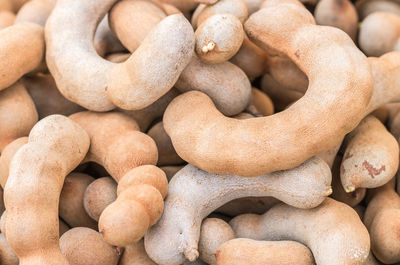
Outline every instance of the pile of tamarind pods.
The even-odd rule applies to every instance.
[[[7,265],[278,265],[355,265],[400,264],[400,181],[399,158],[400,126],[400,1],[394,0],[0,0],[0,265]]]

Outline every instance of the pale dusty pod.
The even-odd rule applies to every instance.
[[[400,210],[400,198],[393,188],[393,183],[389,182],[386,185],[373,190],[368,194],[370,198],[364,216],[363,221],[370,234],[371,240],[371,248],[376,258],[387,264],[392,264],[400,261],[400,239],[398,236],[397,230],[400,224],[399,222]]]
[[[59,234],[58,215],[59,197],[65,177],[82,161],[89,147],[90,142],[87,133],[78,125],[66,117],[59,115],[52,115],[41,120],[31,130],[28,143],[19,149],[11,162],[9,175],[5,189],[4,197],[7,210],[6,226],[7,240],[19,258],[21,265],[32,265],[69,264],[59,249],[58,232]],[[32,201],[27,209],[26,201]]]
[[[0,120],[2,121],[0,124],[0,152],[11,142],[20,137],[27,136],[32,128],[38,120],[38,115],[34,103],[23,85],[19,81],[10,87],[0,92]]]
[[[256,88],[252,87],[252,94],[253,104],[258,111],[263,115],[261,116],[268,116],[274,114],[274,105],[272,101],[269,96],[265,93]]]
[[[46,60],[50,71],[53,75],[60,91],[66,98],[90,110],[103,111],[111,110],[116,106],[126,109],[141,109],[150,105],[170,90],[193,55],[194,39],[193,29],[183,15],[178,14],[169,16],[162,20],[151,32],[126,62],[117,64],[112,63],[101,58],[94,50],[92,41],[97,23],[104,14],[109,10],[116,0],[104,0],[78,1],[73,5],[67,0],[60,0],[56,5],[46,25]],[[65,48],[72,50],[68,55],[64,52]],[[74,19],[70,20],[70,14],[74,14]],[[93,10],[90,14],[85,11],[89,9]],[[79,43],[76,38],[80,39]]]
[[[237,237],[241,237],[259,240],[293,240],[304,244],[312,251],[316,264],[362,264],[367,259],[370,248],[370,239],[367,230],[354,210],[345,204],[341,203],[329,198],[327,198],[322,204],[312,209],[297,209],[282,203],[275,206],[263,215],[246,214],[236,217],[229,222]]]
[[[198,56],[202,61],[215,64],[224,62],[232,58],[237,53],[241,46],[245,35],[241,21],[236,16],[229,14],[215,14],[200,24],[195,33],[195,50]]]
[[[116,53],[112,53],[106,56],[106,60],[116,63],[124,62],[125,61],[130,57],[130,53],[122,52],[118,52]]]
[[[173,177],[169,184],[169,190],[166,198],[164,212],[158,223],[149,229],[145,237],[145,245],[147,253],[157,263],[163,265],[171,265],[184,263],[185,258],[194,262],[198,256],[198,243],[201,221],[212,212],[226,203],[234,199],[252,196],[272,196],[294,206],[304,208],[314,207],[321,203],[331,192],[330,184],[331,180],[330,170],[326,163],[316,157],[294,169],[271,173],[267,175],[251,178],[247,178],[231,175],[217,175],[205,172],[192,165],[187,165]]]
[[[106,243],[98,232],[89,228],[83,227],[78,227],[68,230],[60,239],[60,245],[61,251],[68,261],[69,265],[117,265],[120,255],[120,253],[118,249]]]
[[[273,197],[247,197],[233,200],[227,203],[216,210],[216,212],[221,213],[228,216],[236,216],[242,214],[248,213],[263,214],[280,201]]]
[[[303,265],[316,265],[311,251],[304,245],[294,241],[259,241],[243,238],[239,238],[228,241],[220,246],[217,251],[216,257],[218,265],[240,265],[244,264],[249,265],[258,265],[262,264],[275,265],[290,265],[294,264]]]
[[[244,1],[246,5],[248,10],[248,14],[249,16],[254,13],[259,9],[261,5],[264,0],[244,0]]]
[[[335,159],[337,155],[342,144],[343,138],[341,142],[332,148],[324,152],[317,155],[317,157],[318,157],[325,161],[332,170]]]
[[[160,169],[162,169],[165,173],[168,180],[169,182],[175,174],[185,166],[163,166],[165,167],[160,167]],[[1,160],[1,156],[0,158]]]
[[[366,194],[366,188],[358,188],[351,192],[346,192],[344,188],[343,187],[340,176],[340,169],[342,161],[342,157],[338,155],[336,158],[332,168],[332,186],[333,192],[331,196],[332,198],[336,200],[344,203],[354,208],[357,205],[363,200]]]
[[[245,120],[235,120],[224,117],[215,107],[210,99],[204,94],[194,91],[189,92],[174,99],[168,107],[163,117],[164,127],[171,139],[175,149],[180,157],[204,170],[218,174],[235,174],[243,176],[255,176],[278,170],[292,168],[313,156],[330,149],[340,142],[343,136],[355,128],[363,117],[371,96],[373,82],[368,61],[344,32],[334,28],[314,25],[313,17],[305,8],[294,4],[278,4],[274,6],[262,9],[250,17],[245,24],[245,29],[250,39],[266,50],[272,49],[286,55],[308,75],[310,82],[306,95],[286,110],[276,115]],[[289,14],[297,20],[290,23],[284,18]],[[307,136],[299,140],[299,130],[307,132]],[[310,106],[318,106],[318,111],[310,111]],[[336,83],[334,93],[330,84]],[[347,71],[342,67],[346,60]],[[319,48],[310,50],[309,45]],[[315,126],[322,128],[314,131]],[[332,71],[340,74],[332,75]],[[295,113],[302,113],[301,117]],[[191,134],[190,139],[185,136]],[[332,81],[327,82],[326,78]],[[192,106],[197,106],[194,110]]]
[[[88,111],[73,114],[69,117],[84,128],[90,137],[91,145],[84,162],[95,162],[103,166],[111,176],[118,182],[128,171],[141,165],[156,164],[158,156],[157,148],[153,139],[145,134],[141,133],[136,122],[128,116],[118,112],[98,113]]]
[[[59,214],[62,219],[71,227],[86,227],[91,228],[97,230],[97,224],[86,212],[84,208],[84,194],[87,187],[90,183],[94,181],[94,178],[86,174],[74,172],[68,175],[65,179],[63,187],[60,195],[59,208]]]
[[[8,178],[9,173],[9,169],[11,161],[17,151],[24,145],[28,142],[28,137],[20,137],[22,138],[18,138],[10,143],[2,150],[0,158],[0,184],[3,189],[4,189],[6,183]]]
[[[346,139],[347,144],[341,165],[340,174],[342,184],[346,192],[351,192],[360,187],[367,188],[375,188],[383,185],[393,178],[397,171],[399,163],[399,146],[396,140],[393,136],[378,119],[373,116],[368,116],[363,119],[356,129],[349,134]]]
[[[70,115],[77,112],[85,110],[82,107],[64,98],[57,88],[53,77],[49,74],[36,74],[35,76],[25,77],[21,80],[25,86],[33,101],[34,102],[40,119],[53,114]]]
[[[110,27],[114,33],[125,47],[129,47],[129,51],[133,52],[137,49],[149,33],[160,21],[166,17],[166,15],[163,10],[156,5],[149,1],[126,0],[126,1],[117,2],[109,12],[109,21]],[[129,24],[129,27],[125,26]]]
[[[196,10],[197,14],[192,16],[192,24],[195,29],[199,26],[209,18],[217,14],[231,14],[235,16],[239,19],[241,23],[244,23],[248,17],[248,12],[246,4],[243,0],[220,0],[212,5],[205,6],[203,5],[199,5]]]
[[[360,26],[360,30],[358,39],[360,47],[365,54],[369,56],[380,56],[391,51],[400,51],[400,16],[389,12],[374,12],[366,17],[362,22]]]
[[[2,58],[0,66],[2,70],[2,77],[0,80],[0,90],[12,85],[25,74],[35,69],[42,61],[44,54],[44,40],[43,29],[41,26],[31,23],[21,23],[6,28],[0,31],[0,38],[1,42],[0,49],[0,54],[2,54]]]
[[[230,225],[221,219],[215,218],[208,218],[203,220],[201,227],[199,241],[199,258],[203,261],[210,265],[217,265],[216,254],[218,248],[224,243],[236,237]]]
[[[116,246],[125,246],[139,241],[150,227],[156,223],[161,216],[164,208],[164,199],[167,193],[168,187],[168,183],[164,172],[155,166],[151,165],[146,165],[135,168],[130,171],[119,181],[117,192],[118,196],[116,200],[105,208],[99,219],[99,230],[106,242]]]
[[[120,110],[120,111],[133,118],[138,124],[142,132],[146,132],[153,121],[154,121],[158,118],[162,117],[166,109],[169,104],[174,98],[180,94],[177,89],[173,88],[166,94],[149,106],[143,109],[134,111]]]
[[[251,85],[247,76],[240,68],[230,62],[226,62],[219,64],[207,64],[202,62],[195,56],[193,56],[191,61],[182,73],[175,86],[179,91],[184,92],[195,90],[200,91],[208,95],[213,101],[219,111],[221,111],[224,115],[231,116],[241,112],[249,105],[251,98]]]
[[[358,23],[358,16],[356,8],[350,0],[341,0],[339,1],[335,0],[320,0],[316,6],[314,13],[315,19],[318,25],[323,25],[336,27],[346,32],[355,42],[357,37]]]
[[[241,47],[237,53],[232,57],[230,61],[234,64],[240,67],[246,74],[251,81],[258,77],[265,73],[266,69],[266,60],[267,58],[265,52],[252,42],[245,36]]]
[[[3,29],[10,26],[14,24],[15,18],[15,14],[10,11],[4,10],[2,11],[0,11],[0,29]]]
[[[145,250],[144,245],[144,241],[143,239],[135,243],[134,243],[124,247],[124,251],[120,259],[119,264],[120,265],[158,265],[152,261],[148,256]]]
[[[2,265],[18,265],[19,263],[18,258],[8,243],[3,233],[1,233],[0,236],[0,261]]]
[[[101,214],[106,207],[117,199],[117,184],[112,178],[108,177],[103,177],[96,180],[89,184],[85,191],[84,196],[83,204],[86,211],[91,218],[98,221]]]
[[[15,23],[29,22],[37,24],[43,27],[44,27],[48,17],[55,6],[56,0],[30,0],[24,4],[18,12],[16,16]]]
[[[357,9],[360,19],[361,20],[362,20],[370,14],[374,12],[381,12],[379,11],[387,12],[391,12],[395,14],[400,15],[400,7],[399,3],[395,1],[385,0],[358,0],[355,5]]]
[[[185,162],[176,153],[169,137],[165,131],[163,125],[162,121],[155,124],[147,133],[151,137],[152,137],[156,144],[158,149],[158,155],[159,153],[157,165],[159,166],[174,165],[179,165]]]
[[[97,27],[93,41],[93,45],[98,55],[99,55],[104,58],[107,55],[111,53],[126,52],[126,50],[118,39],[112,32],[110,28],[108,18],[108,14],[106,14],[106,16],[102,19]]]

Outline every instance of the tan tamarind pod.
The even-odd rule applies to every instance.
[[[27,136],[32,128],[38,120],[38,115],[34,103],[23,85],[19,81],[10,87],[0,92],[0,120],[2,121],[0,124],[0,151],[2,152],[7,145],[16,139],[25,136]]]
[[[274,114],[274,105],[272,101],[269,96],[265,93],[256,88],[253,87],[252,89],[253,103],[257,110],[264,116],[268,116]]]
[[[137,49],[149,33],[160,21],[166,17],[166,15],[163,10],[151,2],[145,0],[140,1],[134,0],[127,0],[125,1],[121,1],[114,5],[109,14],[109,21],[110,27],[114,33],[125,47],[129,47],[129,51],[133,52]],[[133,32],[130,30],[132,29],[136,30]],[[125,26],[129,23],[129,27]]]
[[[59,210],[59,214],[62,219],[71,227],[86,227],[91,228],[95,230],[97,229],[97,224],[86,212],[84,208],[84,194],[86,189],[88,185],[94,181],[94,178],[86,174],[80,173],[70,173],[65,179],[63,187],[60,195]]]
[[[60,237],[71,228],[61,219],[59,219],[59,235]]]
[[[204,261],[210,265],[217,265],[216,254],[218,248],[224,243],[236,237],[230,225],[221,219],[215,218],[208,218],[203,221],[201,227],[199,241],[199,258]]]
[[[4,211],[1,216],[0,219],[0,228],[1,232],[5,237],[6,235],[6,229],[5,227],[6,223],[5,225],[6,219],[6,211]]]
[[[191,61],[182,73],[175,86],[179,91],[184,92],[195,90],[201,91],[209,96],[213,101],[219,111],[228,116],[232,116],[241,112],[247,107],[251,99],[251,85],[245,73],[240,68],[229,62],[225,62],[220,64],[207,64],[202,62],[195,56],[193,56]]]
[[[383,185],[393,178],[397,171],[399,163],[399,147],[396,140],[393,136],[378,119],[370,115],[363,120],[354,131],[349,134],[346,139],[347,144],[340,170],[340,175],[342,184],[346,192],[351,192],[360,187],[367,188],[375,188]]]
[[[23,5],[29,1],[31,0],[11,0],[10,2],[12,3],[13,9],[16,14],[18,11]]]
[[[241,68],[246,74],[251,81],[258,77],[265,73],[266,69],[265,65],[266,63],[266,53],[253,43],[245,36],[241,47],[237,53],[232,57],[230,61],[234,64]]]
[[[368,56],[380,56],[391,51],[400,51],[400,16],[389,12],[374,12],[366,17],[362,22],[360,26],[360,30],[358,39],[361,50]]]
[[[323,25],[336,27],[346,32],[355,42],[357,37],[358,23],[358,16],[356,8],[350,0],[343,0],[339,1],[335,0],[320,0],[316,6],[314,13],[315,19],[318,25]]]
[[[142,132],[146,132],[153,121],[159,118],[164,114],[165,110],[169,104],[174,98],[180,94],[178,90],[173,87],[170,91],[155,102],[149,106],[143,109],[134,111],[120,110],[120,111],[133,118],[138,124]]]
[[[117,184],[112,178],[108,177],[103,177],[96,180],[89,184],[85,191],[83,203],[84,203],[84,207],[89,216],[94,220],[98,221],[101,214],[106,207],[117,199]]]
[[[0,236],[0,261],[2,265],[18,265],[19,263],[18,258],[8,243],[3,233],[1,233]]]
[[[370,190],[368,194],[369,200],[364,216],[363,221],[370,234],[371,240],[371,249],[377,259],[386,264],[392,264],[400,261],[400,240],[396,231],[399,225],[400,207],[400,197],[395,191],[391,182],[390,182],[385,185],[374,190]]]
[[[248,14],[249,16],[259,10],[260,7],[264,0],[244,0],[244,1],[246,5],[248,10]]]
[[[78,166],[85,156],[90,144],[88,135],[81,127],[63,115],[51,115],[38,122],[31,130],[28,143],[21,147],[14,156],[10,165],[10,172],[4,192],[7,215],[6,222],[7,240],[17,255],[20,261],[20,265],[53,265],[69,264],[60,251],[58,236],[59,231],[58,216],[59,199],[65,176]],[[27,201],[31,203],[26,207]]]
[[[168,187],[168,182],[165,173],[160,169],[152,165],[146,165],[135,168],[130,171],[119,181],[117,192],[118,196],[116,200],[105,208],[99,219],[99,231],[103,236],[105,241],[115,246],[126,246],[140,240],[145,234],[148,229],[156,223],[161,216],[164,208],[164,199],[167,193]]]
[[[400,7],[399,3],[395,1],[385,0],[357,0],[355,4],[356,7],[360,18],[360,20],[362,20],[369,15],[374,12],[391,12],[395,14],[400,15]]]
[[[195,9],[198,4],[197,0],[183,0],[185,1],[179,0],[160,0],[164,3],[175,6],[177,8],[184,13],[187,14],[191,11]]]
[[[118,39],[112,32],[110,28],[108,18],[108,14],[106,14],[106,16],[102,19],[97,27],[94,37],[93,41],[93,45],[98,55],[104,58],[105,57],[109,54],[111,53],[115,53],[126,52],[126,50]]]
[[[2,213],[5,212],[4,198],[2,197],[4,197],[3,194],[3,188],[0,188],[0,214],[4,214]],[[1,224],[0,226],[1,228]]]
[[[342,158],[343,157],[337,156],[333,165],[332,170],[332,186],[333,192],[331,196],[332,198],[336,200],[344,203],[354,208],[357,205],[364,199],[366,193],[366,189],[364,188],[358,188],[351,192],[346,192],[343,187],[340,177],[340,167],[342,162]]]
[[[115,112],[101,113],[87,111],[73,114],[70,118],[84,128],[90,137],[91,144],[84,162],[95,162],[103,166],[111,176],[118,182],[128,171],[141,165],[156,164],[158,156],[157,148],[153,139],[145,134],[141,133],[137,124],[134,120],[122,113]]]
[[[365,211],[366,207],[359,204],[354,207],[353,208],[357,213],[362,221],[363,219],[363,218]]]
[[[152,137],[156,144],[158,149],[158,152],[159,156],[157,165],[159,166],[174,165],[178,165],[184,163],[184,160],[181,159],[176,153],[176,152],[173,147],[171,141],[169,137],[166,133],[164,129],[163,124],[162,122],[158,122],[151,128],[150,129],[147,134],[151,137]]]
[[[230,216],[236,216],[242,214],[249,213],[262,214],[269,210],[272,207],[280,201],[273,197],[245,197],[247,198],[242,198],[230,201],[216,210],[218,212]]]
[[[0,47],[1,61],[0,67],[2,70],[2,77],[0,80],[0,90],[1,90],[12,85],[25,74],[35,69],[42,61],[44,54],[44,43],[43,28],[33,23],[21,23],[6,28],[0,31],[0,37],[1,43]]]
[[[216,256],[218,265],[241,265],[239,264],[254,265],[264,264],[273,265],[289,265],[293,264],[304,265],[316,265],[311,251],[307,247],[294,241],[259,241],[243,238],[228,240],[218,248]]]
[[[118,53],[112,53],[106,56],[106,59],[109,61],[116,63],[124,62],[125,61],[130,57],[130,53],[120,53],[116,52]]]
[[[122,255],[119,262],[119,265],[158,265],[152,261],[148,256],[145,250],[144,245],[144,241],[143,239],[135,243],[131,244],[125,247]]]
[[[304,7],[282,3],[268,8],[264,8],[251,16],[245,24],[245,29],[250,39],[266,50],[272,48],[286,55],[307,74],[310,81],[306,95],[286,110],[275,115],[245,120],[237,120],[224,117],[215,107],[212,101],[205,94],[195,91],[188,92],[174,99],[168,107],[163,117],[164,127],[170,137],[176,151],[184,160],[214,174],[234,174],[242,176],[255,176],[278,170],[292,168],[309,158],[330,149],[339,143],[343,136],[353,130],[364,116],[371,96],[373,82],[369,64],[366,58],[357,48],[349,37],[343,31],[330,27],[316,26],[312,16]],[[290,14],[297,19],[289,24],[284,17]],[[307,131],[307,136],[299,140],[299,131]],[[334,90],[329,84],[323,76],[335,83]],[[310,111],[310,106],[318,106],[318,112]],[[310,45],[319,49],[309,49]],[[347,62],[345,71],[343,61]],[[332,75],[332,71],[340,74]],[[186,135],[191,134],[190,140]],[[197,106],[194,110],[192,106]]]
[[[200,233],[200,227],[202,220],[214,211],[231,200],[250,196],[255,197],[271,196],[296,207],[305,208],[311,208],[320,204],[331,192],[331,172],[325,162],[317,158],[313,158],[296,168],[285,171],[279,171],[262,176],[251,178],[245,178],[233,175],[217,175],[205,172],[190,164],[186,166],[175,175],[169,183],[167,196],[165,202],[164,212],[160,220],[148,230],[145,239],[145,248],[150,258],[160,265],[180,265],[187,259],[194,262],[198,256],[198,237]]]
[[[22,80],[22,82],[25,86],[28,92],[31,96],[38,112],[40,119],[53,114],[70,115],[77,112],[85,110],[82,107],[64,98],[57,88],[54,79],[51,75],[47,74],[36,74],[35,76],[25,77]]]
[[[14,13],[12,1],[10,0],[0,0],[0,11],[8,11]]]
[[[238,51],[242,45],[244,37],[244,30],[241,21],[236,16],[229,14],[215,14],[203,22],[197,29],[195,33],[195,50],[198,56],[202,61],[215,64],[224,62],[232,58]]]
[[[209,18],[217,14],[231,14],[235,16],[239,19],[242,24],[245,22],[248,17],[248,12],[246,4],[243,0],[220,0],[212,5],[203,6],[205,5],[199,5],[195,11],[196,13],[197,9],[202,10],[192,20],[192,24],[195,29],[198,27]]]
[[[385,124],[389,117],[389,111],[387,106],[385,105],[378,108],[372,112],[370,114],[376,117],[381,123]]]
[[[119,250],[105,242],[102,237],[101,234],[94,230],[84,227],[78,227],[68,230],[60,239],[60,249],[70,265],[117,265],[120,255]]]
[[[14,24],[15,18],[15,14],[10,11],[5,10],[1,10],[3,11],[0,11],[0,29],[3,29],[10,26]]]
[[[93,47],[93,38],[96,26],[101,17],[109,10],[116,0],[99,0],[81,1],[75,0],[76,4],[72,5],[69,0],[59,0],[56,5],[46,25],[46,61],[50,71],[54,77],[61,93],[68,99],[88,109],[96,111],[107,111],[113,109],[117,106],[124,109],[141,109],[150,105],[170,90],[193,55],[194,39],[194,33],[190,24],[183,15],[179,14],[169,16],[164,19],[154,28],[126,62],[115,64],[105,60],[95,53]],[[65,49],[71,50],[67,56]],[[74,20],[69,16],[74,13]],[[91,9],[90,14],[85,11]]]
[[[335,159],[338,153],[343,141],[343,140],[338,144],[332,148],[324,152],[317,155],[317,157],[318,157],[325,161],[332,170],[333,164],[334,166]]]
[[[24,145],[28,142],[28,137],[20,137],[22,138],[18,138],[7,145],[2,151],[0,158],[0,184],[3,189],[4,189],[9,173],[9,169],[11,161],[17,151]]]
[[[162,169],[166,175],[168,181],[170,181],[175,174],[185,166],[164,166],[159,168]]]
[[[316,264],[362,264],[368,257],[370,246],[370,239],[367,230],[354,210],[345,204],[341,203],[329,198],[327,198],[322,204],[312,209],[298,209],[281,203],[275,206],[263,215],[246,214],[236,217],[229,222],[237,237],[248,238],[258,240],[294,240],[307,246],[313,254]]]
[[[236,119],[248,119],[256,117],[254,115],[247,112],[243,112],[238,114],[234,116],[231,116]]]
[[[43,27],[44,27],[47,20],[56,3],[56,0],[30,0],[24,4],[18,12],[16,16],[15,23],[29,22],[37,24]]]

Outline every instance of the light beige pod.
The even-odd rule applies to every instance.
[[[358,188],[375,188],[383,185],[393,178],[397,171],[399,163],[399,147],[396,140],[393,136],[378,119],[373,116],[368,116],[363,119],[356,129],[347,136],[346,140],[347,144],[340,169],[340,175],[342,184],[346,192],[351,192]]]
[[[28,142],[28,137],[25,136],[23,137],[18,138],[10,143],[2,150],[0,158],[0,184],[3,189],[4,189],[8,178],[9,173],[9,169],[11,161],[17,151],[24,145]]]
[[[239,238],[230,240],[220,246],[216,253],[217,265],[258,265],[262,264],[275,265],[290,265],[294,264],[301,265],[316,265],[311,251],[307,247],[300,243],[293,241],[260,241],[243,238]]]
[[[164,128],[170,137],[178,155],[188,162],[206,171],[218,174],[233,174],[243,176],[255,176],[278,170],[293,168],[313,156],[328,150],[338,144],[344,135],[352,131],[363,118],[372,93],[373,84],[371,70],[366,57],[357,48],[349,36],[339,29],[315,25],[313,17],[303,6],[278,2],[253,14],[245,23],[245,30],[251,40],[265,50],[286,55],[305,72],[309,79],[309,87],[306,94],[301,99],[284,111],[271,116],[244,120],[229,119],[218,111],[210,98],[200,92],[192,91],[179,96],[171,102],[164,114]],[[285,18],[289,16],[294,18],[290,22]]]
[[[144,245],[144,241],[143,239],[139,241],[139,242],[131,244],[125,247],[122,255],[119,262],[119,265],[158,265],[152,261],[148,256],[145,250]]]
[[[69,265],[117,265],[120,255],[120,250],[106,243],[98,232],[89,228],[83,227],[77,227],[71,229],[60,237],[60,245],[61,251],[68,261]]]
[[[389,0],[357,0],[355,4],[356,7],[360,18],[360,20],[362,20],[369,15],[374,12],[391,12],[395,14],[400,15],[400,5],[398,2]]]
[[[322,204],[315,208],[311,209],[297,209],[282,203],[275,206],[263,215],[246,214],[238,216],[231,220],[230,223],[237,237],[248,238],[258,240],[293,240],[304,244],[312,251],[316,264],[328,264],[332,265],[355,264],[363,264],[368,256],[370,248],[370,238],[367,230],[354,210],[345,204],[341,203],[329,198],[327,198]]]
[[[90,141],[86,132],[78,125],[66,117],[59,115],[51,115],[38,122],[30,132],[28,143],[19,149],[11,162],[9,175],[4,192],[7,215],[6,222],[7,240],[17,255],[20,261],[20,265],[68,265],[67,259],[62,255],[59,245],[59,231],[58,216],[59,198],[65,177],[82,161],[89,147]],[[26,202],[30,202],[28,208]]]
[[[242,24],[238,18],[230,14],[217,14],[210,17],[198,27],[195,33],[195,51],[200,59],[208,63],[221,63],[230,59],[239,51],[244,39],[244,32]]]
[[[151,259],[161,265],[180,265],[187,259],[193,262],[199,256],[198,243],[201,223],[204,218],[226,203],[234,199],[252,196],[257,197],[271,196],[296,207],[305,208],[317,207],[332,191],[330,186],[331,180],[331,173],[327,164],[319,158],[313,158],[300,166],[290,170],[274,172],[269,174],[252,178],[245,178],[233,175],[217,175],[205,172],[189,164],[177,173],[171,180],[168,187],[168,195],[165,201],[164,212],[160,220],[148,230],[145,239],[146,250]]]
[[[88,109],[96,111],[109,111],[117,106],[126,109],[141,109],[150,105],[170,90],[189,61],[193,54],[194,42],[194,33],[190,24],[183,15],[179,14],[169,16],[162,20],[151,32],[126,62],[117,64],[105,60],[96,53],[92,42],[96,27],[100,19],[112,6],[117,0],[92,0],[88,1],[72,0],[59,0],[56,5],[46,25],[46,61],[49,69],[55,79],[60,92],[68,99]],[[65,49],[71,51],[65,54]],[[89,13],[85,10],[93,10]]]
[[[369,195],[368,205],[364,215],[363,221],[370,234],[371,240],[371,249],[377,259],[386,264],[391,264],[400,262],[400,240],[398,232],[400,225],[400,198],[393,188],[393,182],[390,182],[385,185],[371,191]]]
[[[10,26],[14,24],[15,18],[15,14],[10,11],[5,10],[1,10],[3,11],[0,11],[0,29],[3,29]]]

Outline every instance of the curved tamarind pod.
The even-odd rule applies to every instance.
[[[0,152],[12,141],[23,136],[27,136],[32,128],[38,120],[38,115],[34,103],[23,85],[19,81],[10,87],[0,92]]]
[[[21,23],[6,28],[0,31],[0,66],[2,77],[0,80],[0,90],[12,85],[25,74],[35,69],[41,62],[44,55],[44,41],[43,28],[33,23]]]
[[[117,0],[100,0],[81,1],[59,0],[56,5],[46,25],[46,58],[49,69],[53,75],[62,94],[68,99],[90,110],[101,111],[111,110],[116,106],[126,109],[141,109],[150,105],[170,90],[193,55],[194,39],[193,29],[183,15],[172,15],[162,20],[152,31],[126,62],[118,64],[111,63],[98,56],[94,50],[92,41],[98,21],[112,6]],[[64,53],[66,49],[72,50],[68,54]],[[92,10],[89,16],[86,10]]]
[[[272,116],[243,120],[225,118],[215,107],[206,95],[196,91],[187,92],[173,100],[164,113],[164,127],[171,139],[175,149],[180,157],[208,172],[219,174],[234,174],[242,176],[255,176],[278,170],[293,168],[313,156],[330,149],[340,142],[343,136],[355,128],[363,117],[372,92],[372,78],[369,64],[365,57],[357,48],[347,34],[335,28],[316,26],[312,16],[305,8],[292,4],[276,4],[275,6],[264,8],[251,16],[244,25],[250,39],[264,49],[271,49],[287,55],[309,77],[310,85],[305,95],[286,110]],[[289,23],[285,18],[288,14],[297,19]],[[319,111],[311,111],[315,105]],[[320,67],[322,63],[331,67]],[[319,47],[315,49],[309,49],[310,46]],[[338,73],[332,76],[332,72]],[[197,106],[194,110],[191,106]]]
[[[390,182],[385,185],[376,189],[372,190],[368,193],[369,199],[370,199],[364,215],[363,221],[370,234],[371,240],[371,249],[377,259],[378,259],[386,264],[392,264],[400,261],[400,240],[397,231],[397,227],[399,227],[400,213],[400,197],[395,191],[391,182]]]
[[[116,36],[112,32],[109,25],[108,13],[103,19],[102,19],[97,27],[93,41],[94,47],[98,55],[104,58],[111,53],[126,52],[126,50]],[[127,57],[129,58],[130,54]],[[119,62],[126,61],[124,60]]]
[[[70,115],[77,112],[85,110],[82,107],[66,99],[59,91],[52,76],[48,74],[37,74],[37,75],[28,77],[24,77],[21,81],[25,86],[28,92],[31,96],[33,101],[34,102],[40,119],[53,114]]]
[[[380,56],[388,52],[395,51],[400,51],[400,16],[389,12],[374,12],[365,18],[362,22],[360,26],[359,40],[359,44],[361,49],[366,55],[371,56]]]
[[[84,162],[95,162],[103,166],[112,177],[118,182],[128,171],[141,165],[156,164],[158,156],[156,144],[152,138],[140,132],[136,121],[121,113],[116,112],[98,113],[87,111],[71,115],[70,118],[84,128],[90,137],[91,144]]]
[[[30,0],[21,7],[16,16],[15,23],[29,22],[37,24],[43,27],[44,27],[46,22],[56,3],[56,0]]]
[[[144,245],[144,241],[143,239],[139,241],[139,242],[131,244],[125,247],[124,246],[124,251],[120,259],[119,264],[120,265],[158,265],[152,261],[148,256],[145,250]]]
[[[303,265],[316,265],[311,251],[304,245],[294,241],[259,241],[243,238],[236,238],[238,239],[233,239],[226,242],[219,247],[216,253],[216,257],[218,265],[241,265],[239,264],[254,265],[264,264],[273,265],[290,265],[294,264]]]
[[[165,173],[160,169],[152,165],[145,165],[133,169],[126,174],[118,183],[117,198],[114,202],[107,206],[101,214],[99,220],[99,231],[103,236],[105,241],[114,246],[126,246],[140,240],[145,234],[148,229],[158,221],[164,209],[164,199],[167,193],[168,187],[167,179]]]
[[[63,184],[65,176],[75,168],[83,159],[88,149],[90,144],[88,135],[81,127],[63,115],[52,115],[43,119],[34,126],[29,135],[29,141],[17,151],[11,163],[9,177],[4,192],[7,215],[6,222],[7,240],[19,258],[21,265],[69,264],[60,251],[58,236],[59,231],[58,218],[59,197]],[[26,208],[27,200],[32,203]]]
[[[316,6],[314,13],[315,19],[318,25],[323,25],[337,27],[345,32],[356,42],[358,27],[358,16],[356,8],[350,0],[344,0],[340,1],[334,0],[320,0]]]
[[[321,159],[313,158],[297,168],[285,171],[280,171],[253,178],[247,178],[231,175],[217,175],[205,172],[192,165],[187,165],[174,176],[169,184],[163,215],[156,225],[149,229],[145,237],[145,245],[147,253],[157,263],[163,265],[174,265],[182,264],[186,258],[193,262],[198,256],[198,243],[201,221],[217,208],[234,199],[252,196],[272,196],[294,206],[304,208],[312,208],[321,203],[331,192],[330,184],[331,180],[331,173],[329,167]]]
[[[10,143],[2,150],[0,158],[0,184],[3,189],[4,189],[9,175],[9,169],[11,161],[17,151],[24,145],[28,142],[28,137],[20,137],[22,138],[18,138]]]
[[[106,207],[114,201],[116,200],[117,196],[117,184],[112,178],[108,177],[101,177],[89,184],[85,191],[83,201],[84,207],[89,216],[94,220],[98,221],[101,214]]]
[[[10,11],[4,10],[2,11],[0,11],[0,29],[3,29],[10,26],[14,24],[15,18],[15,14]]]
[[[340,175],[342,184],[346,192],[351,192],[358,188],[374,188],[379,187],[385,184],[393,178],[397,171],[399,163],[399,145],[394,137],[378,119],[370,115],[360,122],[357,128],[347,136],[347,144],[340,170]]]
[[[357,0],[355,4],[357,10],[360,18],[360,20],[362,20],[369,15],[374,12],[391,12],[395,14],[400,15],[400,6],[398,2],[385,0]]]
[[[370,246],[370,239],[367,230],[354,210],[345,204],[341,203],[329,198],[327,198],[322,204],[312,209],[297,209],[293,207],[282,203],[275,206],[263,215],[246,214],[236,217],[229,222],[235,232],[237,237],[241,237],[259,240],[293,240],[304,244],[309,247],[315,259],[316,264],[328,264],[332,265],[353,264],[362,264],[368,257]]]

